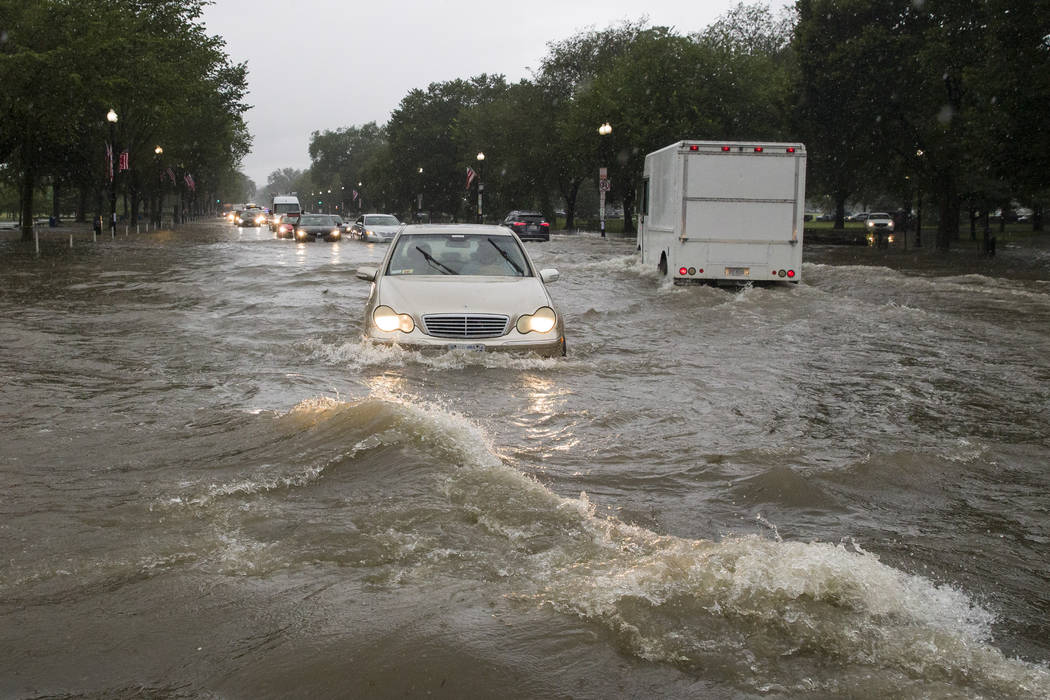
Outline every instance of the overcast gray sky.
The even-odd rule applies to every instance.
[[[231,60],[248,63],[250,92],[245,101],[254,106],[245,116],[255,144],[243,164],[243,170],[262,189],[272,171],[286,167],[305,169],[309,164],[308,146],[310,133],[375,122],[383,125],[408,91],[438,82],[488,73],[505,75],[509,82],[531,77],[552,42],[568,38],[579,31],[647,18],[651,26],[672,26],[682,35],[699,31],[737,5],[740,0],[525,0],[516,3],[499,0],[381,0],[370,2],[335,0],[259,1],[215,0],[202,17],[210,34],[223,36]]]

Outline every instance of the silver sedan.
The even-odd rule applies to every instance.
[[[358,268],[357,277],[373,283],[365,314],[365,336],[382,343],[443,350],[532,352],[545,356],[565,355],[564,324],[545,286],[558,279],[557,269],[537,270],[517,236],[508,229],[498,226],[472,225],[427,225],[407,227],[396,236],[380,266]]]

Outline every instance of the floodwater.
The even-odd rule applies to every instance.
[[[1050,696],[1050,262],[1046,249],[1001,252],[995,274],[897,269],[830,248],[808,247],[801,285],[740,290],[670,286],[639,264],[632,242],[578,234],[527,245],[538,264],[562,272],[550,289],[566,320],[569,356],[563,359],[467,354],[424,355],[362,343],[362,311],[368,288],[352,271],[378,260],[384,248],[357,242],[298,244],[216,223],[92,243],[44,245],[39,256],[19,242],[0,243],[0,697],[259,697],[746,698],[766,697],[1039,698]],[[1008,277],[1010,254],[1027,265],[1017,280]]]

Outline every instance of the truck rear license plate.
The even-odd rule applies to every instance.
[[[455,343],[453,344],[447,344],[446,349],[450,351],[457,350],[473,352],[485,352],[485,345],[481,344],[461,344]]]
[[[728,277],[734,277],[749,276],[750,272],[750,268],[746,267],[727,267],[725,270],[725,275]]]

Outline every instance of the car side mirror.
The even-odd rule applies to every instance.
[[[356,276],[360,279],[371,282],[374,282],[377,276],[378,269],[374,267],[361,267],[356,270]]]
[[[558,270],[553,268],[548,268],[540,271],[540,276],[541,280],[545,283],[550,283],[554,282],[558,280],[560,276]]]

